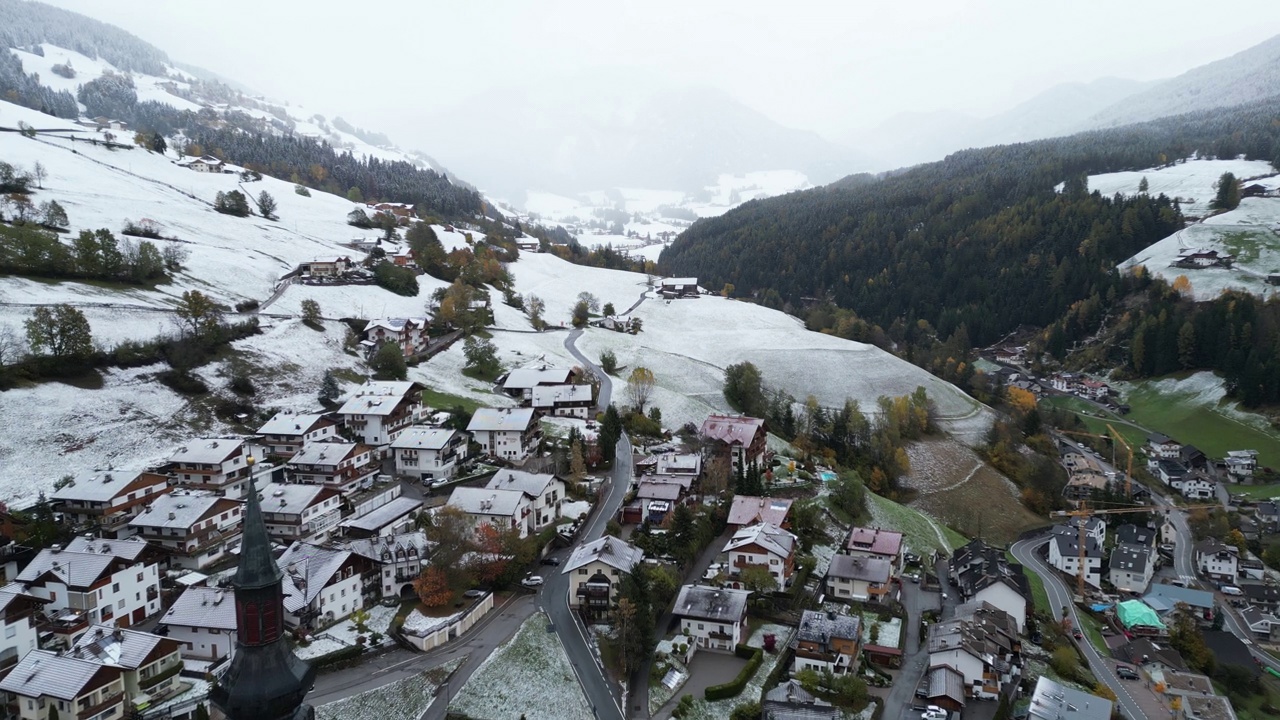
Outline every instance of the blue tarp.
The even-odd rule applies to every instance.
[[[1103,612],[1111,608],[1113,604],[1107,603],[1109,604],[1095,604],[1090,606],[1090,610],[1094,612]]]

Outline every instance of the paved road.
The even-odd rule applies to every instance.
[[[1018,561],[1041,577],[1048,595],[1053,616],[1056,621],[1061,621],[1064,608],[1069,612],[1074,627],[1081,627],[1076,607],[1071,601],[1072,595],[1058,574],[1041,561],[1036,551],[1048,542],[1046,537],[1017,541],[1010,550]],[[1126,717],[1135,720],[1146,716],[1126,687],[1087,639],[1077,642],[1095,678],[1107,685],[1116,693],[1119,706]]]
[[[918,717],[919,713],[912,713],[910,709],[913,703],[915,691],[923,676],[929,661],[927,645],[921,645],[920,630],[922,614],[925,610],[935,610],[940,596],[933,591],[925,592],[918,584],[907,582],[902,585],[901,600],[907,612],[903,663],[885,701],[882,717],[890,719]]]

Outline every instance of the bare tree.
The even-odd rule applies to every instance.
[[[25,350],[22,337],[11,325],[0,325],[0,366],[15,364],[22,356]]]
[[[43,182],[48,176],[47,170],[40,161],[36,161],[32,170],[32,174],[37,183],[38,188],[43,189]]]
[[[591,293],[586,291],[584,291],[578,294],[578,300],[585,303],[590,311],[594,313],[599,312],[600,308],[600,302],[598,298]]]
[[[636,367],[631,373],[627,381],[627,390],[629,399],[638,412],[643,413],[648,402],[655,384],[655,377],[653,372],[644,367]]]

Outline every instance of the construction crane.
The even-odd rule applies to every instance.
[[[1132,479],[1134,451],[1132,447],[1114,427],[1109,422],[1106,426],[1111,435],[1103,435],[1079,431],[1057,430],[1058,433],[1090,437],[1112,441],[1112,465],[1115,466],[1115,450],[1114,441],[1120,441],[1128,452],[1128,460],[1125,475],[1125,496],[1132,498]]]
[[[1080,507],[1075,510],[1066,510],[1051,512],[1050,517],[1060,517],[1076,518],[1075,522],[1078,530],[1077,594],[1082,600],[1085,596],[1086,540],[1087,519],[1096,515],[1132,513],[1151,513],[1164,510],[1167,515],[1168,509],[1190,510],[1221,507],[1221,504],[1207,504],[1183,506],[1164,507],[1152,505],[1133,507],[1098,509],[1092,509],[1087,506],[1087,501],[1081,501]]]

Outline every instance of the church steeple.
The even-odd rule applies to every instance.
[[[270,542],[263,519],[250,459],[250,477],[244,515],[244,526],[238,567],[233,583],[237,616],[237,641],[235,653],[227,669],[210,692],[210,699],[229,720],[313,720],[315,711],[303,702],[316,674],[309,664],[295,656],[283,636],[283,603],[282,574],[272,556]]]

